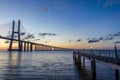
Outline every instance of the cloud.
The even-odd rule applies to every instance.
[[[11,35],[8,31],[8,34],[4,37],[11,38],[12,34]],[[25,32],[21,32],[20,35],[21,36],[25,36],[26,33]],[[18,35],[16,34],[15,33],[13,38],[16,39],[18,38]]]
[[[78,39],[77,42],[81,42],[81,39]]]
[[[81,42],[81,39],[76,39],[78,40],[70,40],[68,41],[69,43],[74,42]]]
[[[5,43],[9,43],[8,39],[7,41],[6,39]]]
[[[58,34],[52,33],[38,33],[39,36],[56,36]]]
[[[111,40],[115,39],[112,37],[107,37],[102,40],[104,41]]]
[[[97,42],[106,41],[112,40],[118,37],[120,37],[120,32],[118,32],[114,34],[109,34],[106,36],[98,38],[94,38],[90,39],[92,38],[87,38],[88,42],[89,43],[93,43]]]
[[[106,7],[114,5],[120,5],[120,0],[97,0],[98,3],[102,3],[103,2],[105,7]]]
[[[31,39],[35,38],[35,35],[30,33],[26,35],[24,39]]]
[[[11,42],[7,40],[3,43],[9,44],[7,43],[9,43]],[[13,41],[13,43],[17,43],[17,41]]]
[[[119,44],[120,42],[120,41],[116,41],[118,42],[114,42],[114,44]]]
[[[115,39],[112,37],[101,37],[99,38],[94,38],[90,39],[89,37],[88,42],[89,43],[94,43],[102,41],[107,41]]]
[[[24,36],[26,33],[25,32],[21,32],[20,35],[20,36]]]
[[[7,36],[4,37],[11,38],[12,34],[8,34]],[[13,39],[17,39],[18,37],[18,35],[14,35],[13,38]]]
[[[89,40],[88,43],[93,43],[100,42],[100,40],[92,39],[93,40]]]
[[[120,36],[120,32],[117,32],[117,33],[112,36],[118,37],[116,36]]]
[[[36,41],[40,41],[40,39],[35,39]]]
[[[70,43],[73,41],[71,40],[67,41]]]
[[[48,12],[48,8],[44,6],[40,6],[42,7],[40,8],[42,12]]]
[[[17,43],[17,41],[13,41],[13,43]]]
[[[87,39],[88,41],[88,43],[94,43],[99,42],[105,38],[101,37],[99,38],[91,38],[93,39],[89,38]]]
[[[66,9],[69,8],[69,3],[64,0],[55,0],[55,4],[58,5],[58,6]]]
[[[98,3],[101,3],[101,0],[97,0]]]
[[[86,0],[80,0],[80,4],[82,4],[86,3]]]
[[[119,5],[120,4],[120,0],[107,0],[105,4],[104,5],[105,7],[115,5]]]

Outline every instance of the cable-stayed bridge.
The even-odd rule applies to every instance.
[[[70,49],[58,47],[47,45],[37,43],[29,41],[30,40],[25,40],[29,38],[34,38],[34,36],[30,35],[29,34],[26,38],[25,36],[27,33],[27,32],[21,23],[20,19],[16,25],[15,21],[12,22],[12,24],[10,23],[2,25],[2,27],[3,25],[5,29],[4,29],[2,34],[0,35],[0,39],[4,39],[8,41],[5,41],[9,43],[9,46],[8,51],[36,51],[43,50],[47,51],[47,50],[51,51],[66,50],[70,50]],[[15,40],[18,44],[17,43],[18,49],[13,49],[13,44]],[[6,29],[6,35],[4,34],[5,32]]]
[[[58,47],[47,45],[41,44],[27,40],[27,39],[32,38],[34,39],[34,36],[31,34],[30,34],[27,36],[24,35],[28,34],[26,30],[21,23],[20,20],[19,20],[17,24],[16,24],[14,20],[12,23],[10,23],[2,25],[2,29],[3,28],[5,29],[3,30],[0,29],[0,31],[3,33],[0,33],[0,39],[8,40],[5,42],[9,43],[9,46],[8,51],[37,51],[42,50],[47,51],[51,51],[68,50],[72,50],[70,49]],[[104,51],[99,53],[99,51],[94,52],[91,48],[91,50],[77,50],[79,51],[75,50],[73,52],[73,57],[75,64],[78,69],[81,69],[81,67],[85,68],[85,59],[90,60],[91,64],[91,71],[93,78],[89,79],[90,80],[97,80],[97,76],[96,72],[97,74],[96,67],[97,69],[96,63],[98,63],[111,67],[115,69],[115,80],[120,80],[119,74],[120,66],[120,57],[117,51],[117,47],[115,45],[115,49],[114,53],[110,54],[111,53],[104,53]],[[15,40],[17,43],[18,49],[13,49],[13,46]],[[83,62],[83,67],[82,65]],[[45,35],[44,33],[43,35]],[[1,29],[1,26],[0,27]]]

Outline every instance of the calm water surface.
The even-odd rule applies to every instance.
[[[89,80],[89,77],[91,77],[90,61],[86,60],[85,62],[86,62],[81,69],[78,69],[75,65],[73,60],[73,56],[72,51],[47,51],[29,52],[20,52],[22,53],[14,52],[10,52],[12,53],[5,51],[0,51],[0,80],[86,80],[84,79]],[[115,80],[114,73],[114,69],[97,63],[97,76],[98,80]]]

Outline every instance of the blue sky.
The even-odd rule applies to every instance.
[[[78,48],[90,48],[91,45],[95,48],[113,48],[114,44],[112,43],[117,42],[119,47],[120,36],[116,36],[114,38],[114,34],[118,34],[119,35],[120,25],[120,0],[0,0],[0,24],[3,24],[11,21],[21,19],[22,23],[28,32],[33,33],[54,33],[58,35],[54,36],[51,36],[41,37],[39,43],[47,44],[57,46],[63,47]],[[113,39],[108,40],[110,39],[105,40],[106,37],[111,37],[107,35],[112,34]],[[101,37],[105,38],[101,40],[97,40]],[[91,41],[91,43],[88,42]]]

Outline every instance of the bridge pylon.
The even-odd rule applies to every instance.
[[[18,31],[15,31],[15,21],[13,21],[12,28],[12,33],[10,42],[8,51],[22,51],[22,47],[21,43],[22,45],[20,38],[20,20],[18,20]],[[19,35],[18,36],[18,49],[12,49],[13,42],[14,40],[13,41],[15,34]]]

